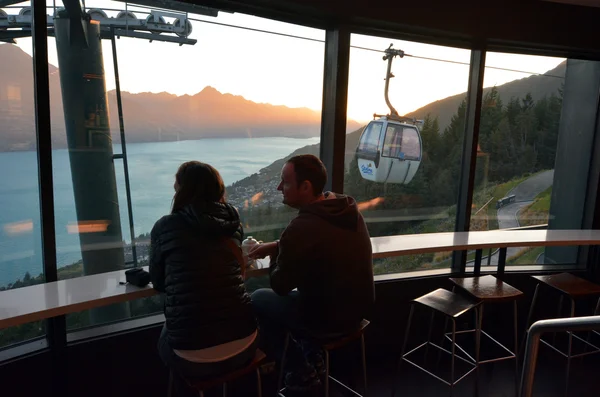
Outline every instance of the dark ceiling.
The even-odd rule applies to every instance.
[[[483,48],[494,51],[506,51],[600,59],[600,41],[594,27],[600,20],[600,8],[584,6],[578,4],[600,4],[600,0],[447,0],[390,1],[386,0],[355,1],[341,0],[186,0],[178,3],[181,10],[193,11],[194,4],[229,12],[239,12],[322,28],[346,26],[353,32],[471,48]],[[133,0],[138,4],[174,6],[174,0]],[[15,0],[0,0],[0,5],[18,2]]]
[[[404,1],[374,0],[366,1],[328,0],[192,0],[198,4],[293,22],[322,27],[343,24],[349,26],[353,31],[426,41],[432,41],[470,47],[485,47],[492,50],[506,50],[530,52],[539,52],[558,55],[600,59],[600,40],[593,28],[600,19],[600,8],[590,7],[538,0],[432,0]]]

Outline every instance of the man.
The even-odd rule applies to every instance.
[[[292,362],[292,370],[285,378],[287,388],[294,391],[303,391],[318,385],[324,373],[322,356],[311,340],[344,335],[356,329],[374,300],[374,289],[372,265],[372,251],[368,230],[353,198],[346,196],[323,191],[327,178],[326,170],[322,162],[314,155],[297,155],[288,160],[283,167],[278,189],[283,195],[283,203],[299,210],[297,215],[286,228],[278,241],[255,246],[249,253],[250,258],[263,258],[270,255],[270,284],[272,289],[261,289],[254,292],[251,298],[261,326],[261,338],[268,343],[282,342],[286,332],[290,331],[300,350],[289,352],[297,357]]]

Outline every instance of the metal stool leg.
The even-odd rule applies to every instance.
[[[521,349],[524,349],[527,337],[527,332],[532,320],[534,309],[536,302],[540,285],[538,284],[537,283],[535,290],[531,304],[529,312],[527,321],[525,325],[523,340],[521,344]],[[521,355],[519,352],[519,356]]]
[[[285,364],[287,351],[289,344],[290,339],[290,335],[288,331],[285,337],[284,346],[283,350],[280,364],[280,368],[277,385],[277,394],[275,395],[279,395],[281,388],[282,390],[282,385],[284,373]]]
[[[227,383],[223,383],[223,392],[222,396],[225,397],[227,397]]]
[[[424,363],[427,363],[427,360],[429,348],[429,344],[431,340],[431,336],[432,334],[435,311],[432,310],[429,326],[427,341],[427,346],[426,344],[425,350]]]
[[[479,366],[480,356],[481,336],[483,313],[483,303],[479,308],[475,308],[474,312],[475,312],[476,323],[475,324],[476,329],[475,334],[476,332],[475,343],[475,367],[476,365],[475,374],[475,395],[478,396],[479,394]]]
[[[261,382],[260,369],[258,368],[256,368],[257,386],[257,395],[258,397],[262,397],[262,386]],[[279,391],[278,392],[279,394]]]
[[[444,323],[442,337],[439,347],[443,348],[446,337],[448,326],[449,317],[444,316]],[[442,354],[442,350],[438,350],[438,355],[436,364],[436,368],[439,368],[439,366]],[[456,286],[453,286],[451,292],[455,293]]]
[[[329,352],[326,350],[324,350],[325,354],[326,375],[325,378],[325,397],[328,397],[329,395]]]
[[[560,318],[563,304],[564,297],[561,293],[559,300],[557,313],[557,317],[555,318]],[[552,345],[554,346],[556,342],[556,332],[553,333]]]
[[[412,302],[407,323],[404,339],[402,348],[401,353],[396,370],[396,372],[393,377],[392,397],[395,397],[396,388],[397,382],[396,375],[400,374],[400,369],[406,349],[408,341],[409,333],[413,314],[414,310],[414,304]]]
[[[519,374],[519,370],[518,351],[518,313],[517,311],[518,307],[516,299],[513,303],[514,311],[514,338],[515,372],[515,396],[518,397],[519,391],[519,381],[520,379]]]
[[[173,395],[174,380],[173,379],[173,370],[171,370],[169,371],[168,390],[168,397],[172,397]]]
[[[573,333],[572,332],[568,332],[568,344],[567,357],[566,376],[565,383],[566,381],[565,390],[565,396],[568,396],[569,379],[571,359],[572,347],[572,337]],[[571,308],[570,315],[571,319],[575,314],[575,302],[572,297],[571,299],[570,297],[571,304]]]
[[[365,349],[364,334],[362,334],[361,337],[361,346],[362,362],[363,372],[364,392],[364,397],[367,397],[368,393],[367,374],[366,358]]]
[[[448,317],[444,316],[444,323],[442,337],[441,341],[439,346],[443,348],[446,337],[447,330],[448,326]],[[441,360],[442,352],[443,351],[439,350],[438,353],[436,365],[436,368],[439,368],[440,360]]]
[[[444,316],[444,323],[442,335],[441,340],[439,345],[441,349],[442,348],[443,348],[446,337],[446,335],[448,327],[448,317]],[[438,350],[438,354],[436,364],[436,368],[439,368],[440,363],[442,354],[442,349]],[[455,293],[456,286],[453,286],[451,291]]]
[[[595,307],[593,314],[595,316],[596,314],[597,316],[600,309],[600,298],[599,298]],[[593,335],[594,331],[588,331],[586,340],[588,344],[589,342],[590,344],[592,333]],[[586,353],[587,353],[588,345],[586,344],[584,344],[584,348],[583,352]],[[582,362],[584,361],[586,356],[582,356]]]
[[[450,384],[451,390],[451,397],[453,394],[454,387],[454,383],[455,357],[456,335],[456,323],[455,319],[451,318],[452,324],[452,348],[451,369],[451,386]]]

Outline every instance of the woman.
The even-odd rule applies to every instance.
[[[164,311],[166,319],[158,344],[159,354],[167,366],[185,378],[208,378],[220,375],[243,366],[254,357],[257,341],[257,328],[249,297],[244,286],[241,267],[230,241],[235,241],[233,248],[239,249],[243,235],[238,213],[224,198],[225,188],[219,172],[208,164],[195,161],[182,163],[177,172],[174,185],[175,192],[171,213],[157,221],[151,232],[150,271],[154,288],[165,295]]]

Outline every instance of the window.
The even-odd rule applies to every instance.
[[[382,123],[376,123],[370,123],[366,128],[364,132],[361,137],[358,149],[362,154],[371,154],[375,155],[378,149],[381,131],[382,127]]]
[[[599,84],[593,72],[599,65],[595,62],[512,54],[487,53],[483,97],[471,222],[471,230],[485,230],[528,227],[556,229],[579,229],[583,227],[583,213],[589,169],[590,149],[594,134],[595,104],[587,104],[596,94],[589,93]],[[507,249],[507,263],[515,265],[536,264],[574,264],[577,260],[577,247],[563,248],[523,247]],[[498,252],[491,252],[490,262],[495,263]]]
[[[470,51],[454,48],[352,34],[351,42],[348,100],[348,123],[352,128],[346,139],[346,148],[344,192],[355,198],[364,217],[372,237],[396,235],[454,231],[462,148],[465,127],[466,93],[468,86]],[[419,270],[449,268],[452,263],[450,252],[403,256],[374,260],[374,270],[376,274],[394,273]],[[377,116],[375,120],[371,120],[372,114],[383,115],[393,112],[387,106],[384,93],[387,63],[382,60],[382,53],[391,43],[393,49],[403,50],[408,56],[394,58],[392,65],[393,78],[389,83],[389,100],[400,116],[391,117]]]
[[[385,139],[382,156],[397,158],[403,160],[414,160],[419,161],[421,158],[421,144],[418,132],[416,128],[392,124],[388,124]]]
[[[111,40],[90,40],[90,50],[65,45],[67,37],[61,26],[56,26],[56,37],[49,38],[49,59],[55,68],[51,80],[51,91],[54,149],[55,209],[59,279],[78,277],[148,264],[149,233],[157,220],[170,212],[173,196],[174,175],[183,161],[198,160],[211,164],[219,171],[225,183],[227,200],[238,209],[246,234],[263,241],[277,239],[295,212],[283,205],[277,189],[284,158],[297,153],[319,153],[324,43],[324,32],[235,13],[220,13],[217,18],[190,14],[192,29],[190,36],[160,33],[181,41],[181,46],[155,38],[149,46],[140,46],[141,39],[122,36],[116,42],[116,60]],[[159,312],[163,309],[161,297],[156,297],[67,315],[67,327],[72,330]],[[96,2],[86,1],[86,9],[103,8],[108,20],[95,12],[101,27],[126,8],[123,2]],[[139,20],[145,20],[152,10],[130,4],[127,9]],[[115,61],[118,67],[122,108],[118,108]],[[310,39],[294,38],[251,30],[242,27],[272,31]],[[163,16],[166,23],[175,23],[174,12]],[[231,57],[231,48],[236,48],[235,63]],[[72,76],[81,76],[85,77],[80,82]]]
[[[0,152],[0,166],[3,171],[0,175],[0,291],[24,287],[44,282],[42,255],[38,175],[38,165],[36,153],[36,137],[33,95],[33,64],[31,58],[32,48],[30,39],[18,39],[18,45],[0,43]],[[0,349],[7,346],[43,336],[45,332],[42,321],[0,330]],[[15,13],[14,8],[0,9],[0,15]],[[31,3],[21,3],[19,9]]]

